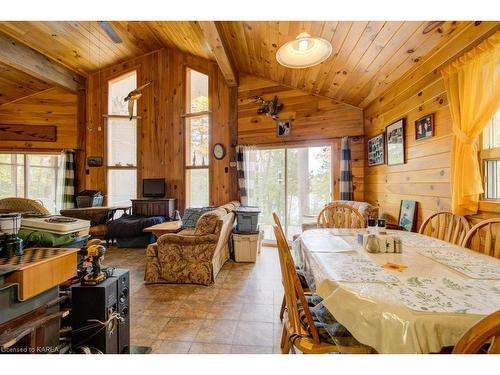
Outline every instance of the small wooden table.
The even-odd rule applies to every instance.
[[[144,232],[149,232],[154,234],[157,238],[164,234],[171,233],[177,233],[182,230],[182,223],[181,219],[176,221],[169,221],[151,226],[143,229]]]

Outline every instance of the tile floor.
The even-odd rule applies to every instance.
[[[236,263],[229,260],[220,272],[214,284],[210,286],[159,284],[145,285],[143,281],[144,269],[144,249],[123,249],[109,247],[104,263],[107,266],[127,268],[131,271],[131,344],[151,346],[154,353],[237,353],[241,354],[270,353],[280,353],[279,344],[282,326],[278,316],[283,294],[277,249],[270,247],[263,247],[256,263]]]

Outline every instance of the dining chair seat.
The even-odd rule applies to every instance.
[[[315,294],[312,294],[306,297],[312,316],[315,325],[317,329],[322,342],[329,343],[333,345],[348,346],[361,346],[362,344],[358,342],[346,328],[336,320],[330,312],[322,305],[322,298]],[[308,324],[305,312],[299,300],[298,302],[299,317],[302,323],[308,330],[310,328]]]

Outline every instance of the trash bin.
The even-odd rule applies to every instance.
[[[260,252],[261,244],[263,236],[263,232],[259,232],[252,234],[238,234],[233,232],[232,236],[233,242],[234,258],[236,262],[256,262],[257,254]]]
[[[237,225],[236,230],[239,232],[258,232],[258,217],[261,211],[258,207],[246,206],[240,206],[234,210],[236,215]]]
[[[76,195],[76,198],[77,208],[95,207],[99,207],[102,206],[103,201],[103,197],[100,191],[94,190],[85,190]]]

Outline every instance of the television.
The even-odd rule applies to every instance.
[[[143,179],[143,196],[146,197],[156,198],[160,198],[165,196],[165,179]]]

